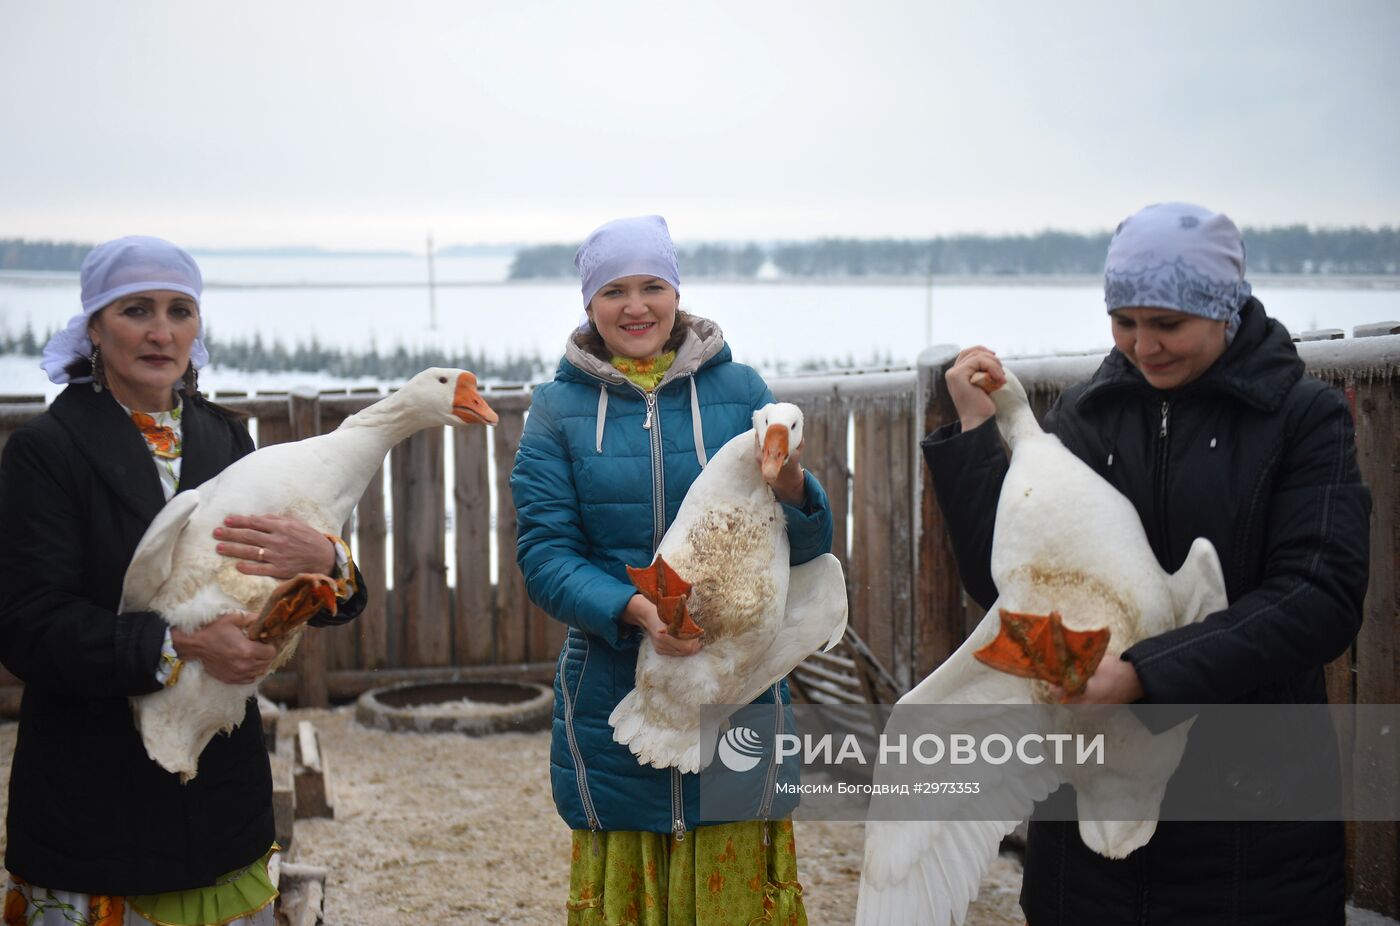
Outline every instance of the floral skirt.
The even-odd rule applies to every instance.
[[[797,874],[795,844],[791,820],[769,822],[753,821],[701,827],[678,839],[668,833],[573,830],[568,926],[807,926]]]
[[[267,872],[275,847],[262,859],[219,878],[215,885],[205,888],[141,896],[118,896],[94,895],[34,886],[10,873],[6,886],[3,913],[3,926],[186,926],[274,926],[273,902],[278,893]]]

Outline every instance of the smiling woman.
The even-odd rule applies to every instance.
[[[160,238],[127,237],[99,245],[85,258],[81,273],[82,309],[46,346],[42,365],[53,382],[69,384],[45,413],[13,433],[0,461],[0,658],[25,683],[19,739],[12,763],[7,823],[5,921],[44,926],[160,922],[190,926],[271,924],[274,889],[266,873],[273,846],[271,783],[255,701],[249,700],[238,729],[211,742],[199,758],[199,775],[187,784],[149,759],[133,721],[130,699],[179,684],[183,662],[196,661],[217,680],[236,685],[262,676],[278,651],[243,634],[255,615],[239,611],[217,614],[195,631],[175,630],[155,611],[119,611],[118,604],[128,566],[147,528],[177,491],[196,488],[254,448],[242,423],[198,394],[194,372],[209,359],[202,341],[202,273],[187,252]],[[286,579],[308,571],[353,580],[336,616],[319,613],[313,623],[341,623],[362,611],[365,597],[342,543],[290,517],[231,516],[209,537],[181,536],[182,544],[212,544],[240,572]],[[101,762],[74,761],[75,756],[102,756]]]
[[[780,808],[768,819],[709,825],[700,819],[698,775],[642,764],[614,736],[608,717],[633,688],[642,646],[663,658],[687,659],[700,651],[702,640],[672,631],[628,578],[627,567],[646,567],[700,470],[728,440],[753,428],[753,412],[774,400],[757,372],[734,361],[717,324],[680,311],[676,254],[662,217],[648,216],[611,221],[591,234],[576,257],[589,322],[570,337],[554,381],[536,388],[510,481],[519,521],[517,555],[531,598],[570,629],[559,666],[551,770],[557,810],[574,833],[567,922],[572,926],[635,921],[642,910],[648,922],[706,924],[759,921],[806,923],[791,826]],[[823,490],[800,466],[800,445],[763,475],[785,515],[792,562],[805,563],[830,549],[833,520]],[[758,700],[786,700],[786,687],[779,683]]]

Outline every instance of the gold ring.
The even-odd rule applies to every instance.
[[[257,558],[259,562],[266,562],[265,555],[265,548],[260,547],[258,550],[258,554]]]

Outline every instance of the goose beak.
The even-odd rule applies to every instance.
[[[989,395],[999,389],[1002,384],[994,381],[990,375],[982,371],[974,373],[969,379],[969,383],[981,389]]]
[[[477,390],[475,377],[470,372],[462,372],[458,377],[454,393],[452,413],[466,424],[480,423],[495,425],[498,421],[498,416],[482,398]]]
[[[786,427],[776,424],[770,426],[766,433],[760,459],[762,473],[765,481],[771,484],[777,478],[780,471],[787,461],[789,454],[789,433]]]
[[[1048,615],[1022,614],[1000,609],[1001,626],[997,636],[991,643],[975,652],[973,657],[991,668],[1021,677],[1039,679],[1062,687],[1069,698],[1082,692],[1105,654],[1110,636],[1110,630],[1102,629],[1079,632],[1064,627],[1060,613],[1053,611]]]

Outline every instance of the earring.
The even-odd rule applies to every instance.
[[[94,345],[89,358],[91,367],[92,387],[94,392],[101,393],[106,385],[105,370],[99,345]]]
[[[192,395],[197,393],[198,387],[198,372],[191,362],[182,377],[182,381],[185,393]]]

